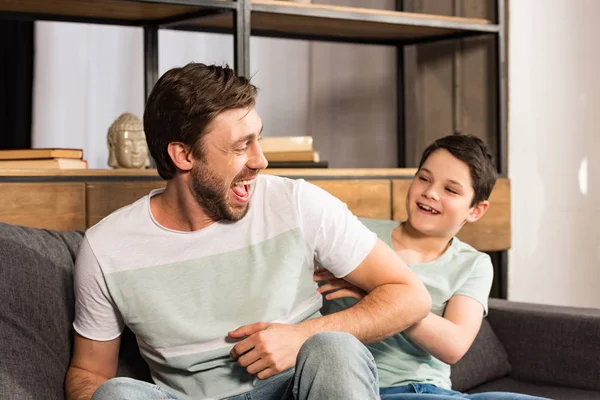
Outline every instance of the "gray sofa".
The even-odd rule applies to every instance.
[[[69,364],[72,340],[74,260],[83,232],[77,231],[63,232],[28,228],[0,223],[0,399],[21,400],[64,399],[63,381]],[[501,391],[513,391],[560,399],[600,399],[600,310],[555,307],[490,300],[490,312],[473,346],[463,359],[452,368],[452,381],[455,389],[468,392]],[[126,330],[121,349],[118,375],[149,379],[147,366],[140,357],[132,333]]]

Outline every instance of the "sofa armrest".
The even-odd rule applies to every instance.
[[[488,319],[494,331],[505,348],[512,368],[510,375],[519,380],[593,390],[600,390],[600,381],[597,374],[600,369],[600,309],[566,307],[514,302],[490,298]]]

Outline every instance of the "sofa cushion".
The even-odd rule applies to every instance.
[[[499,340],[495,334],[488,321],[484,318],[479,332],[471,347],[459,362],[451,366],[451,373],[452,389],[463,392],[474,387],[493,380],[500,378],[509,374],[511,370],[511,366],[508,361],[508,356]]]
[[[72,276],[74,261],[83,233],[79,231],[68,231],[62,232],[36,229],[0,223],[0,393],[7,394],[6,398],[23,400],[64,399],[64,378],[70,361],[72,337],[73,303],[73,283]]]
[[[600,400],[600,391],[587,390],[556,386],[528,383],[516,380],[512,378],[503,378],[481,385],[468,392],[470,393],[499,392],[509,392],[527,394],[557,400]]]
[[[600,335],[600,308],[569,307],[517,302],[495,299],[490,299],[490,313],[488,319],[506,351],[513,367],[510,376],[520,381],[568,387],[573,387],[595,391],[600,391],[600,380],[598,374],[600,363],[599,339]]]

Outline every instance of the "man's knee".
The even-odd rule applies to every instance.
[[[328,360],[337,362],[341,362],[357,358],[365,358],[373,362],[373,358],[371,354],[368,350],[357,338],[350,334],[345,332],[321,332],[312,336],[305,342],[300,351],[299,357],[318,358],[324,361]]]
[[[103,383],[95,392],[92,397],[92,400],[128,400],[149,399],[158,398],[159,390],[157,386],[153,384],[125,377],[117,377],[109,380]]]
[[[294,392],[297,399],[320,398],[367,399],[379,399],[378,376],[377,369],[372,355],[366,347],[360,341],[350,334],[342,332],[323,332],[311,336],[302,347],[297,358]],[[306,397],[308,393],[312,393],[314,397]]]

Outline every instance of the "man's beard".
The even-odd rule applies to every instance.
[[[197,202],[201,206],[211,219],[216,220],[225,220],[235,222],[243,218],[246,214],[248,210],[248,203],[237,207],[232,207],[229,203],[229,193],[230,187],[224,185],[226,184],[207,164],[200,162],[193,167],[192,174],[192,190]],[[234,182],[247,179],[251,179],[256,176],[256,173],[240,173],[233,181]],[[243,174],[244,178],[240,178]]]

